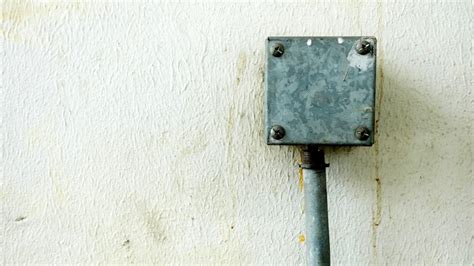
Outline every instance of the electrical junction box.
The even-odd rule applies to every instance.
[[[373,144],[375,103],[376,59],[376,39],[372,37],[269,37],[266,42],[265,97],[265,134],[267,144],[278,145],[362,145],[369,146]]]

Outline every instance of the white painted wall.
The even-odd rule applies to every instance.
[[[3,180],[0,197],[3,208],[1,232],[3,263],[189,263],[304,264],[304,217],[298,165],[299,149],[290,147],[269,147],[264,144],[262,129],[264,42],[268,35],[373,35],[378,37],[378,133],[372,148],[331,148],[326,150],[330,164],[328,178],[332,261],[338,264],[473,264],[472,190],[472,4],[468,1],[447,4],[394,2],[390,3],[364,3],[353,1],[336,4],[243,3],[225,4],[91,3],[64,4],[55,2],[7,1],[3,3],[2,36],[2,86]]]

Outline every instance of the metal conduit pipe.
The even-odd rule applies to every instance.
[[[330,246],[329,239],[328,216],[327,194],[326,181],[326,168],[330,165],[325,163],[323,151],[317,147],[310,146],[304,150],[302,163],[304,183],[304,200],[305,218],[306,234],[305,241],[307,252],[307,265],[330,265]]]

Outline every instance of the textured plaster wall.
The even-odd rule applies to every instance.
[[[472,5],[470,1],[445,3],[370,3],[351,1],[339,3],[247,3],[159,4],[155,2],[139,3],[76,3],[8,1],[2,3],[2,142],[1,233],[3,263],[205,263],[304,264],[304,212],[301,176],[298,167],[300,151],[292,147],[267,147],[263,139],[263,65],[265,37],[271,35],[371,35],[379,37],[376,144],[370,148],[327,148],[328,176],[331,257],[336,264],[448,264],[473,264],[472,109]]]

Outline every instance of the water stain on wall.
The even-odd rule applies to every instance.
[[[244,52],[240,52],[238,59],[237,66],[237,76],[236,80],[237,86],[240,86],[241,80],[247,64],[247,60],[246,56]]]
[[[180,158],[184,158],[189,156],[203,152],[208,146],[209,145],[209,141],[207,140],[206,135],[202,132],[204,131],[198,131],[197,135],[194,138],[190,143],[191,144],[187,146],[182,149],[180,153]]]
[[[15,1],[9,0],[11,1],[2,1],[2,22],[10,22],[14,24],[18,24],[22,22],[34,14],[34,7],[32,1],[25,1],[19,0]]]
[[[381,36],[383,32],[384,24],[382,7],[382,3],[378,1],[376,6],[377,20],[377,36],[378,40],[377,49],[377,71],[379,74],[377,84],[376,120],[375,123],[375,141],[373,149],[374,153],[375,190],[375,203],[371,226],[372,230],[371,242],[372,246],[372,254],[376,264],[377,261],[377,231],[382,219],[382,187],[380,171],[380,155],[379,157],[380,149],[380,133],[379,129],[383,97],[383,86],[384,80],[383,63],[384,61],[382,40]]]
[[[39,3],[29,0],[7,0],[2,2],[1,20],[2,24],[0,30],[1,38],[12,41],[24,41],[26,36],[22,36],[18,33],[20,28],[30,19],[37,16],[45,16],[49,15],[53,12],[57,11],[76,10],[76,11],[82,8],[82,4],[78,2],[64,3],[59,2]]]
[[[55,204],[57,204],[57,207],[63,207],[65,203],[66,195],[65,197],[65,192],[60,180],[63,178],[64,174],[62,167],[50,166],[49,172],[49,176],[51,179],[51,190],[54,196],[55,200]]]
[[[163,229],[162,221],[160,213],[159,213],[155,211],[147,211],[144,215],[144,221],[149,233],[153,238],[155,242],[155,243],[159,244],[167,239],[164,228]]]
[[[258,73],[258,77],[257,81],[259,85],[258,95],[257,95],[259,100],[258,103],[258,113],[257,111],[258,119],[258,124],[260,129],[263,129],[258,131],[258,136],[263,142],[264,136],[264,131],[263,133],[264,123],[264,81],[265,75],[264,56],[262,52],[259,59],[261,63],[259,64]]]

